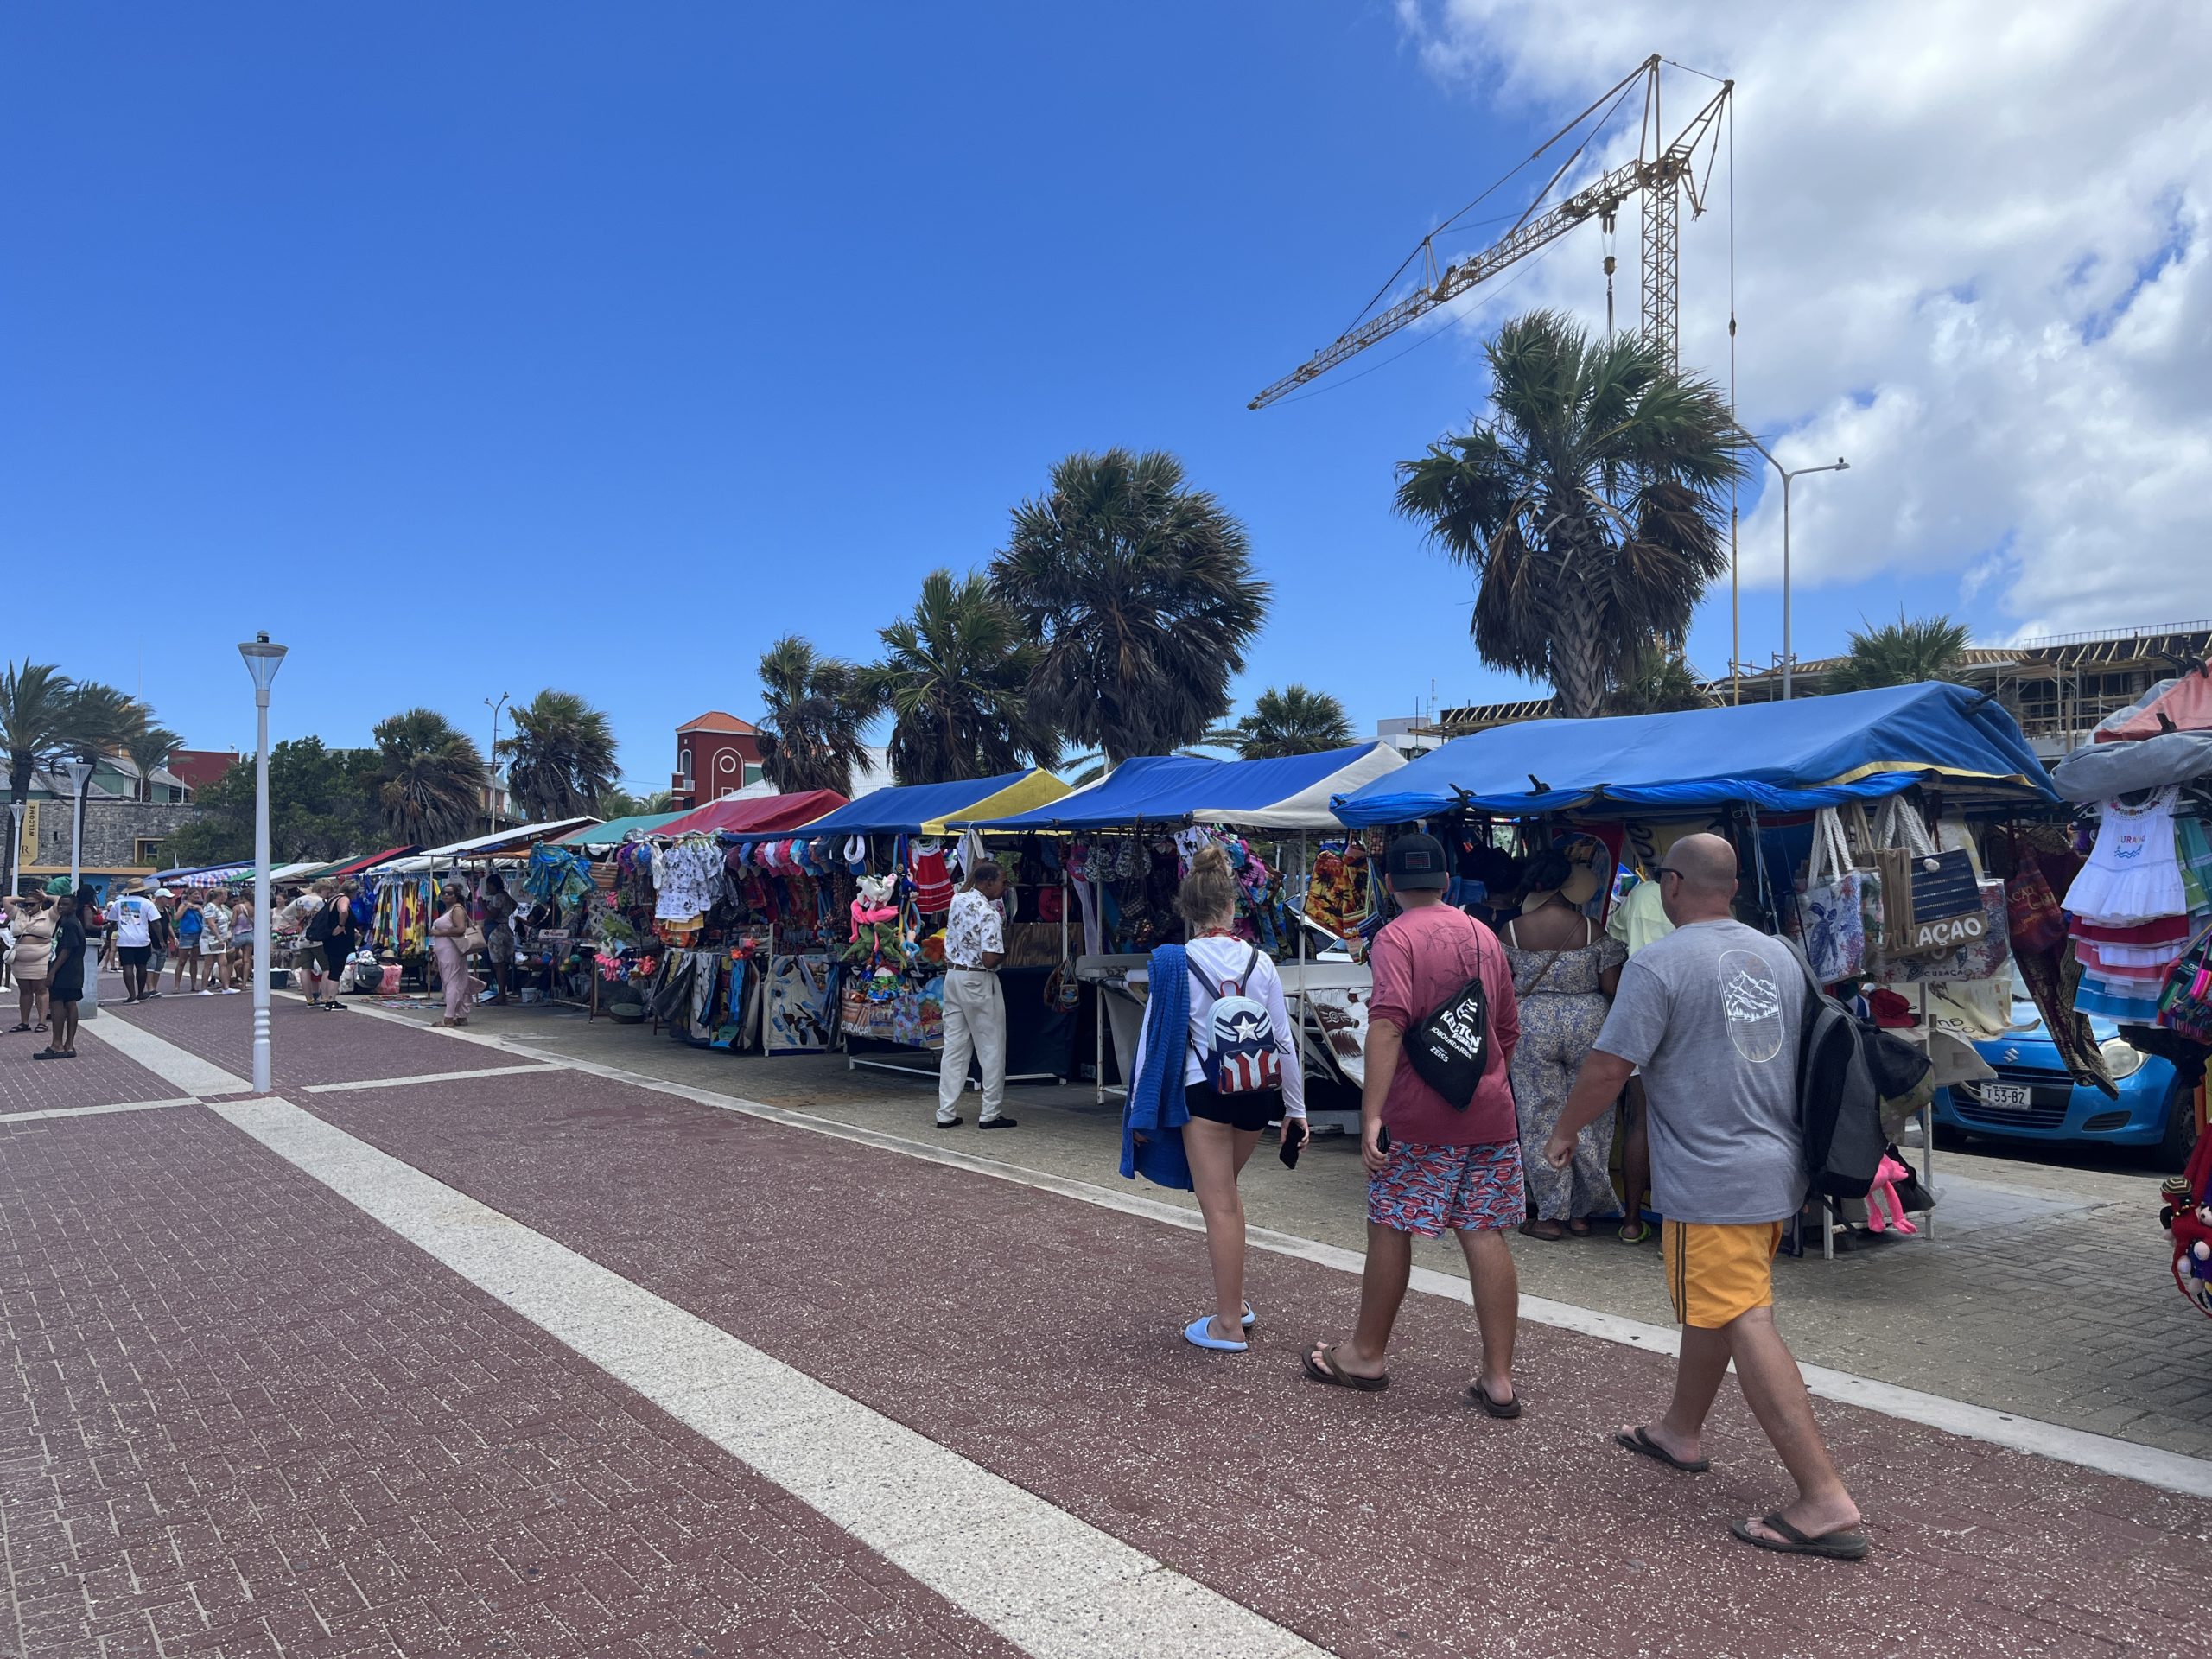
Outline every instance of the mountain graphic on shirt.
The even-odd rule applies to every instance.
[[[1732,1021],[1748,1022],[1772,1017],[1779,1013],[1780,1004],[1777,988],[1771,980],[1758,977],[1740,969],[1723,987],[1724,1004],[1727,1016]]]

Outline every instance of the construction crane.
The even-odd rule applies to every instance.
[[[1593,218],[1610,236],[1621,205],[1642,193],[1641,333],[1661,347],[1670,365],[1679,363],[1678,207],[1681,196],[1688,195],[1694,217],[1702,215],[1717,149],[1720,120],[1733,89],[1727,79],[1672,141],[1661,148],[1660,55],[1654,54],[1530,156],[1532,162],[1566,138],[1611,99],[1615,109],[1642,80],[1645,105],[1637,159],[1622,164],[1540,213],[1538,208],[1605,124],[1586,133],[1509,232],[1486,250],[1438,270],[1433,231],[1405,264],[1423,261],[1422,287],[1355,327],[1254,397],[1247,407],[1262,409]],[[1605,256],[1610,329],[1613,257]],[[1710,147],[1702,181],[1698,175],[1698,153]]]

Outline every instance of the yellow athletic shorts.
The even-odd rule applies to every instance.
[[[1771,1263],[1778,1249],[1783,1230],[1782,1222],[1746,1224],[1694,1224],[1667,1220],[1662,1224],[1662,1252],[1670,1299],[1679,1323],[1707,1330],[1722,1328],[1749,1310],[1772,1305]]]

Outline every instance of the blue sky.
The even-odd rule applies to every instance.
[[[664,784],[675,724],[709,707],[756,712],[755,658],[782,632],[863,655],[932,566],[981,563],[1064,453],[1116,444],[1169,448],[1248,525],[1276,601],[1242,692],[1296,678],[1338,691],[1363,729],[1436,692],[1446,703],[1516,693],[1466,641],[1469,584],[1389,512],[1392,467],[1481,401],[1474,327],[1454,329],[1375,372],[1259,414],[1245,400],[1341,329],[1428,225],[1459,207],[1557,124],[1556,99],[1492,99],[1426,67],[1390,7],[1352,5],[793,9],[553,4],[226,5],[15,8],[0,26],[0,206],[10,232],[0,264],[0,544],[17,580],[0,647],[142,690],[195,746],[251,741],[250,685],[232,643],[262,627],[293,648],[276,687],[276,731],[353,744],[386,712],[425,702],[484,736],[486,697],[561,685],[611,710],[633,784]],[[1829,587],[1797,610],[1800,654],[1832,649],[1859,615],[1959,605],[1956,571]],[[1601,304],[1595,229],[1562,243],[1530,289],[1577,280]],[[1685,308],[1722,304],[1700,225],[1686,231]],[[1718,673],[1728,654],[1725,583],[1694,635],[1693,658]],[[1747,655],[1779,645],[1778,595],[1746,591]],[[1883,488],[1866,469],[1803,490]]]

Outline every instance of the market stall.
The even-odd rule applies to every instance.
[[[1574,839],[1594,868],[1591,914],[1601,919],[1606,897],[1640,864],[1649,869],[1676,837],[1696,830],[1725,834],[1737,845],[1743,876],[1739,917],[1801,940],[1823,981],[1865,994],[1869,1016],[1927,1057],[1911,1095],[1899,1097],[1893,1134],[1910,1107],[1922,1120],[1922,1197],[1932,1193],[1932,1135],[1924,1102],[1936,1086],[1993,1076],[1971,1044],[2009,1028],[2013,968],[2008,881],[2024,823],[2050,817],[2056,798],[2018,725],[1992,698],[1940,682],[1777,703],[1598,720],[1529,721],[1459,739],[1335,803],[1338,817],[1361,830],[1425,823],[1474,865],[1503,836],[1531,848]],[[1821,1230],[1824,1253],[1833,1248],[1834,1216]]]
[[[587,814],[558,820],[517,826],[437,847],[386,856],[356,868],[333,868],[316,879],[337,880],[355,906],[368,917],[361,959],[365,972],[372,968],[397,968],[397,974],[354,981],[364,988],[413,980],[427,989],[433,984],[433,961],[429,950],[429,927],[437,912],[441,889],[454,884],[467,891],[480,918],[485,878],[497,872],[507,884],[518,878],[533,846],[599,821]]]
[[[2066,959],[2052,978],[2067,1023],[2050,1026],[2071,1068],[2101,1054],[2085,1016],[2094,1013],[2113,1021],[2128,1046],[2166,1058],[2194,1093],[2195,1147],[2183,1169],[2164,1183],[2160,1219],[2172,1237],[2171,1273],[2178,1289],[2198,1310],[2212,1315],[2212,1136],[2206,1135],[2205,1063],[2212,1045],[2212,663],[2152,686],[2138,702],[2106,720],[2054,771],[2053,784],[2080,815],[2069,842],[2030,850]]]
[[[615,847],[589,847],[588,876],[600,897],[588,918],[594,969],[594,1009],[663,1030],[691,1045],[737,1052],[805,1052],[826,1046],[835,1019],[823,958],[826,915],[810,873],[781,855],[757,860],[753,849],[777,837],[787,848],[798,831],[847,803],[836,791],[731,796],[645,829],[632,829]]]
[[[1393,774],[1407,763],[1395,749],[1379,742],[1292,757],[1245,762],[1180,756],[1132,758],[1095,783],[1024,813],[974,819],[973,827],[1001,838],[1048,837],[1057,847],[1079,911],[1084,950],[1074,969],[1080,982],[1098,988],[1100,1014],[1093,1037],[1099,1100],[1107,1093],[1106,1046],[1110,1034],[1118,1072],[1128,1075],[1141,1016],[1149,950],[1180,934],[1172,900],[1192,851],[1208,837],[1225,842],[1240,882],[1238,927],[1279,963],[1287,1001],[1302,1032],[1309,1071],[1342,1077],[1318,1021],[1313,999],[1348,975],[1364,975],[1347,961],[1313,960],[1311,880],[1332,892],[1343,879],[1344,860],[1326,848],[1311,857],[1314,839],[1344,835],[1328,804],[1332,798]]]
[[[1028,769],[974,780],[879,789],[805,828],[830,874],[833,914],[842,918],[842,934],[828,942],[839,979],[837,1026],[849,1065],[936,1076],[936,1067],[893,1057],[939,1050],[944,969],[939,936],[963,858],[952,823],[976,817],[1015,813],[1059,798],[1068,787],[1049,772]],[[1007,1014],[1007,1074],[1011,1080],[1064,1080],[1073,1070],[1075,1011],[1058,997],[1070,941],[1060,871],[1033,861],[1030,868],[1009,848],[1006,963],[999,974]]]

